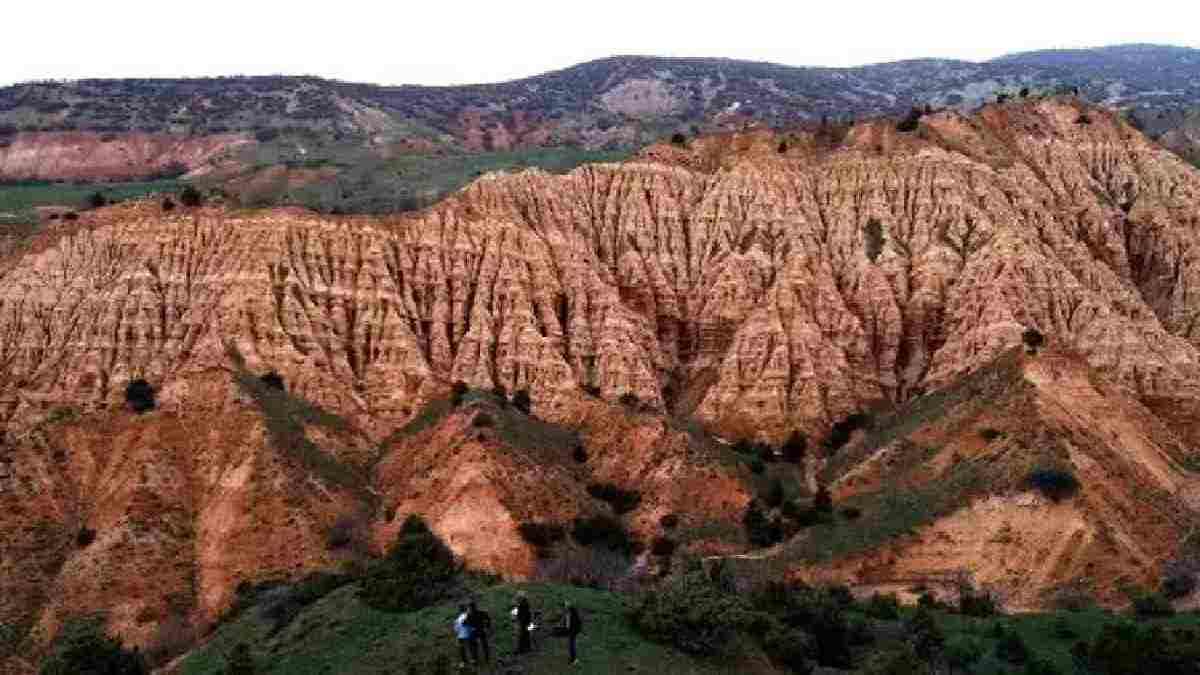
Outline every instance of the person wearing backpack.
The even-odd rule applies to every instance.
[[[530,652],[532,648],[530,629],[533,622],[532,610],[528,599],[525,593],[521,591],[518,595],[517,603],[512,612],[517,625],[518,637],[517,653],[522,654]]]
[[[475,645],[473,638],[473,632],[469,623],[469,610],[467,604],[461,604],[460,611],[453,622],[455,634],[458,642],[461,663],[460,667],[464,668],[476,662]]]
[[[567,639],[568,649],[569,665],[575,665],[579,663],[577,656],[577,640],[578,636],[582,631],[583,626],[580,614],[577,609],[569,599],[564,604],[564,631]]]
[[[477,644],[471,648],[472,654],[482,652],[482,663],[490,663],[490,644],[489,639],[492,627],[491,617],[487,611],[478,608],[476,602],[470,602],[468,611],[467,622],[471,630],[471,640]]]

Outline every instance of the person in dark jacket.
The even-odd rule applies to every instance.
[[[530,652],[531,648],[530,627],[532,623],[532,611],[528,599],[523,592],[519,594],[515,609],[515,616],[517,624],[518,636],[518,640],[517,653],[521,654]]]
[[[476,602],[471,602],[469,606],[467,622],[471,630],[471,639],[476,643],[476,647],[471,650],[473,654],[481,651],[483,663],[490,663],[490,644],[489,640],[492,627],[491,617],[486,611],[478,608]]]
[[[568,644],[568,650],[569,664],[574,665],[578,664],[577,651],[577,640],[578,636],[582,631],[582,622],[581,617],[577,609],[569,599],[564,604],[564,630]]]

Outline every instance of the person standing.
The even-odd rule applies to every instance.
[[[473,664],[475,660],[474,651],[474,645],[472,639],[472,631],[469,622],[469,610],[467,604],[460,605],[460,612],[454,620],[454,629],[458,642],[461,662],[461,666],[465,668],[469,661]]]
[[[469,606],[468,617],[467,621],[469,626],[474,644],[472,648],[472,655],[478,657],[481,651],[483,663],[490,663],[490,634],[492,627],[491,618],[487,611],[478,608],[477,603],[473,601]]]
[[[577,640],[578,636],[582,631],[582,622],[581,617],[577,609],[570,600],[564,601],[565,612],[564,625],[568,646],[568,661],[569,665],[574,665],[578,664],[577,651]]]
[[[530,604],[527,597],[523,591],[518,596],[515,611],[515,616],[517,624],[518,636],[517,654],[523,654],[531,651],[531,644],[530,627],[532,623],[532,612]]]

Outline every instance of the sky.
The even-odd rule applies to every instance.
[[[1183,0],[1144,0],[1134,3],[1105,0],[1008,0],[994,4],[939,0],[735,2],[680,2],[660,0],[545,1],[343,0],[277,2],[273,0],[207,0],[197,3],[130,0],[48,2],[8,2],[0,35],[0,85],[32,80],[96,77],[161,77],[280,74],[308,74],[359,82],[436,85],[504,81],[617,54],[726,57],[798,65],[848,66],[922,57],[984,60],[1016,51],[1140,42],[1200,47],[1200,3]]]

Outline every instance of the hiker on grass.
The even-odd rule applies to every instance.
[[[475,645],[472,638],[472,631],[468,622],[469,616],[469,608],[465,603],[460,606],[460,612],[454,621],[454,627],[456,636],[458,641],[461,663],[461,667],[466,667],[469,662],[473,663],[477,660],[475,653]]]
[[[518,639],[517,653],[521,654],[531,652],[531,645],[530,628],[532,624],[532,612],[529,601],[524,592],[518,594],[518,599],[516,605],[513,610],[513,615],[517,623]]]
[[[582,622],[581,617],[578,611],[571,601],[567,600],[564,604],[564,630],[568,645],[568,661],[570,665],[575,665],[579,663],[577,656],[577,637],[582,631]]]
[[[476,602],[470,602],[467,621],[473,643],[471,649],[473,657],[482,653],[482,663],[490,663],[490,646],[489,639],[492,626],[490,615],[484,610],[478,609]]]

